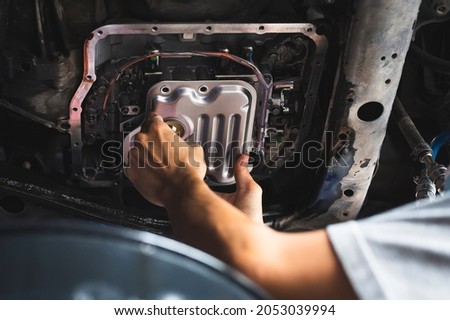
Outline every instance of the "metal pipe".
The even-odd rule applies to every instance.
[[[438,191],[441,192],[443,191],[445,182],[445,177],[447,169],[446,167],[442,165],[435,162],[431,154],[430,154],[428,155],[427,155],[422,158],[422,162],[426,165],[427,169],[427,173],[430,178],[435,184]]]
[[[417,201],[429,199],[427,200],[435,200],[436,188],[434,184],[428,176],[426,167],[424,165],[424,167],[421,171],[420,175],[415,182],[416,182],[417,186],[416,187],[416,199]]]
[[[401,131],[413,152],[414,156],[426,166],[426,174],[436,186],[436,189],[442,193],[445,179],[446,167],[435,162],[433,155],[433,151],[429,144],[424,140],[398,98],[395,98],[393,109],[393,115]]]
[[[420,48],[416,44],[411,44],[409,52],[414,59],[425,67],[430,69],[438,73],[445,74],[450,74],[450,61],[442,59],[431,54]]]
[[[433,154],[432,150],[428,143],[423,138],[411,119],[400,100],[396,97],[394,102],[392,114],[408,144],[412,150],[415,157],[421,161],[421,158],[428,154]]]

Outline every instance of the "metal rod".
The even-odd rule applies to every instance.
[[[400,100],[396,96],[394,103],[393,110],[392,114],[408,144],[412,150],[415,157],[417,157],[422,162],[421,158],[428,154],[432,155],[432,150],[428,143],[424,139],[419,132],[408,114]]]
[[[47,49],[46,49],[44,33],[43,26],[42,7],[41,0],[35,0],[35,4],[36,20],[38,35],[39,44],[42,58],[46,58],[47,56]]]
[[[413,152],[415,157],[426,166],[426,174],[436,186],[437,190],[441,192],[443,191],[446,169],[443,165],[436,163],[433,158],[433,152],[429,144],[424,139],[419,132],[408,114],[404,108],[400,100],[396,97],[394,102],[393,111],[393,115],[401,131]]]

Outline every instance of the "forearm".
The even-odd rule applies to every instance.
[[[248,231],[254,229],[260,229],[258,224],[255,223],[236,208],[212,192],[207,185],[202,182],[195,182],[190,185],[179,188],[175,188],[172,196],[169,196],[165,206],[170,218],[174,235],[180,240],[190,244],[219,258],[231,264],[235,264],[235,260],[253,246],[254,239],[248,235]],[[267,229],[263,225],[263,229]]]
[[[290,235],[277,232],[261,224],[261,220],[253,219],[213,193],[203,181],[206,171],[206,167],[202,148],[189,146],[183,141],[165,124],[160,116],[150,113],[144,122],[143,131],[135,136],[136,147],[129,151],[129,167],[125,172],[136,188],[149,201],[166,207],[171,220],[174,233],[177,238],[215,256],[239,270],[260,285],[276,298],[332,298],[350,290],[342,291],[349,288],[348,282],[332,250],[325,232],[321,231],[294,235]],[[239,202],[240,209],[245,208],[250,213],[256,209],[261,210],[260,205],[249,205],[249,199],[246,195],[256,195],[256,201],[261,201],[261,190],[253,181],[246,168],[239,163],[235,168],[237,187],[240,191],[239,198],[247,200]],[[335,287],[342,290],[336,292]]]
[[[172,201],[167,201],[167,209],[172,222],[174,234],[179,239],[215,256],[239,270],[260,285],[275,298],[353,298],[354,294],[336,258],[328,241],[324,230],[299,234],[286,234],[275,231],[263,225],[254,222],[237,209],[216,195],[203,183],[196,183],[177,192]]]

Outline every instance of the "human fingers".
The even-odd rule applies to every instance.
[[[251,191],[258,192],[262,192],[260,187],[253,179],[249,172],[248,167],[249,155],[242,154],[237,158],[235,165],[235,170],[234,170],[236,182],[237,192]]]
[[[148,132],[152,126],[152,124],[163,124],[164,122],[164,120],[161,116],[154,112],[149,112],[146,116],[141,126],[141,132],[148,133],[150,132]]]

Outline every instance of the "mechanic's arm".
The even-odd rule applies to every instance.
[[[321,230],[309,232],[288,234],[277,232],[253,220],[210,190],[203,180],[206,171],[202,148],[189,146],[171,131],[159,115],[151,114],[147,117],[145,128],[136,137],[138,148],[133,148],[130,152],[130,168],[126,171],[127,175],[142,195],[152,202],[165,207],[171,220],[174,234],[179,239],[215,256],[239,270],[257,283],[275,298],[290,299],[316,299],[355,298],[355,295],[341,266],[334,253],[325,231]]]

